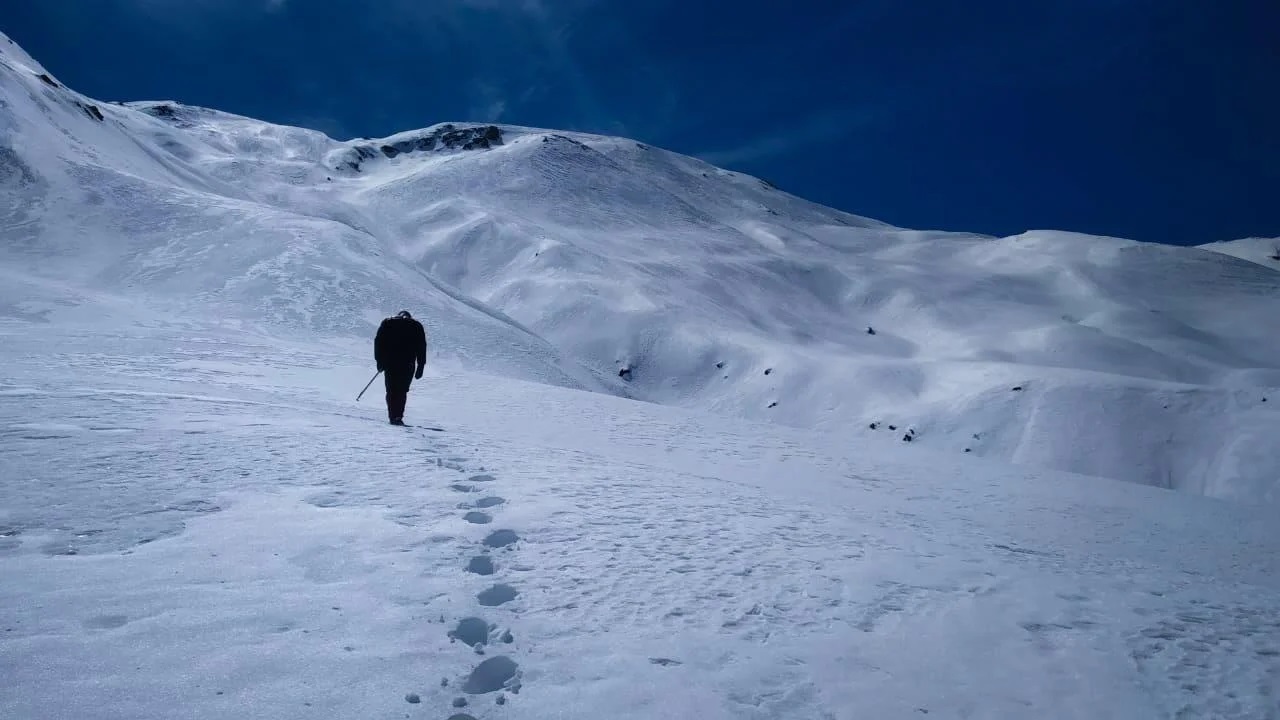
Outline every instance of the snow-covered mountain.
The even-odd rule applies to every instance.
[[[890,443],[912,442],[939,449],[1225,497],[1280,500],[1280,332],[1280,267],[1264,240],[1186,249],[1061,232],[1035,231],[1007,238],[902,229],[816,205],[751,178],[627,139],[509,126],[446,124],[375,140],[336,141],[318,133],[171,102],[105,103],[76,94],[5,38],[0,61],[4,306],[10,315],[95,319],[106,296],[181,318],[211,318],[258,332],[366,342],[378,317],[409,307],[429,325],[434,363]]]
[[[630,140],[509,126],[445,124],[384,139],[346,141],[173,102],[106,103],[79,95],[0,35],[0,718],[19,720],[313,720],[317,718],[845,720],[1280,718],[1280,527],[1275,522],[1280,445],[1276,266],[1263,238],[1188,249],[1045,231],[1009,238],[904,230],[808,203],[756,180]],[[412,386],[405,429],[386,425],[379,386],[355,400],[372,371],[371,336],[378,319],[403,307],[415,311],[432,333],[427,376]]]

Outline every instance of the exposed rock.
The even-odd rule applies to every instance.
[[[82,103],[76,100],[76,105],[92,119],[94,119],[100,122],[104,121],[104,116],[100,110],[96,105]]]
[[[403,154],[448,150],[465,150],[487,149],[503,144],[501,129],[495,125],[461,128],[451,124],[445,124],[419,135],[407,137],[394,142],[380,145],[364,144],[353,145],[346,153],[344,158],[337,163],[337,168],[361,172],[363,160],[375,158],[380,154],[389,160]]]
[[[158,103],[153,105],[131,106],[141,112],[179,127],[190,127],[194,124],[191,120],[189,111],[185,108],[168,103]]]
[[[62,87],[48,75],[43,73],[36,75],[36,77],[46,84],[52,87],[57,88]]]
[[[169,119],[175,118],[179,115],[176,110],[172,105],[166,104],[159,104],[140,108],[141,111],[154,117]]]

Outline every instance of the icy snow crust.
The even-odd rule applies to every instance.
[[[1045,231],[1004,238],[904,230],[808,203],[753,179],[627,140],[530,128],[460,124],[350,142],[173,102],[107,104],[75,93],[0,35],[0,679],[0,718],[603,718],[1280,718],[1280,533],[1274,521],[1280,463],[1280,360],[1274,329],[1280,275],[1257,239],[1196,250]],[[412,389],[407,430],[385,425],[380,383],[353,401],[372,373],[370,338],[378,319],[405,306],[429,326],[428,375]]]

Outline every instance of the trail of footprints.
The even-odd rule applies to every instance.
[[[508,656],[498,655],[482,660],[474,666],[461,685],[461,694],[451,701],[453,709],[466,708],[475,696],[497,693],[493,701],[500,706],[507,702],[506,693],[519,694],[521,672],[518,664]],[[510,629],[504,630],[478,613],[458,620],[447,633],[451,642],[466,644],[476,655],[486,655],[491,644],[510,645],[516,641]],[[486,577],[496,575],[501,567],[494,554],[512,546],[519,540],[518,533],[509,529],[497,529],[488,533],[481,542],[476,554],[469,559],[465,568],[466,572]],[[479,525],[488,525],[494,520],[494,510],[505,504],[506,500],[500,496],[485,494],[477,500],[461,503],[459,507],[465,511],[462,517],[466,522]],[[520,593],[513,585],[503,582],[495,582],[475,595],[478,609],[497,608],[515,599]],[[497,479],[488,473],[469,476],[467,482],[450,484],[450,490],[466,494],[481,493]],[[454,713],[447,720],[476,720],[471,714]],[[442,680],[442,686],[448,686],[448,678]],[[453,466],[460,471],[464,468]]]

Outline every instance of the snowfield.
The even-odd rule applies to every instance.
[[[461,123],[349,142],[174,102],[107,103],[77,94],[0,34],[0,718],[734,718],[1280,718],[1280,332],[1280,267],[1273,240],[1254,238],[1187,249],[1045,230],[1006,238],[898,228],[806,202],[757,180],[631,140],[523,127]],[[379,319],[407,307],[428,326],[428,374],[410,392],[406,429],[386,426],[379,380],[356,402],[372,371],[372,334]]]

